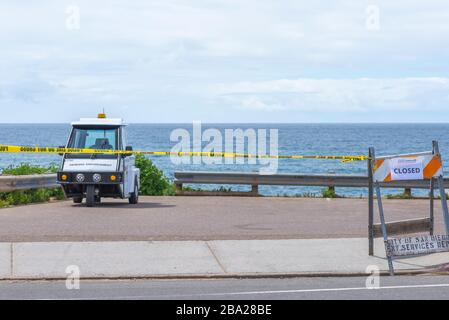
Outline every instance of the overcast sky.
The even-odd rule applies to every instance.
[[[120,1],[22,1],[6,0],[0,2],[0,122],[68,122],[77,118],[94,115],[104,107],[110,116],[122,117],[131,122],[189,122],[196,120],[207,122],[449,122],[449,0],[325,1],[276,0]]]

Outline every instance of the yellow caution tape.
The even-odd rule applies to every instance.
[[[48,147],[0,145],[0,153],[36,153],[59,154],[124,154],[170,156],[201,156],[214,157],[237,158],[265,158],[288,159],[325,159],[340,160],[343,162],[360,161],[369,160],[369,156],[359,155],[352,156],[332,155],[328,156],[320,155],[268,155],[246,154],[238,153],[216,152],[178,152],[156,151],[131,151],[121,150],[99,149],[58,148]]]

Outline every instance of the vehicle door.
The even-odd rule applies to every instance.
[[[124,170],[123,175],[124,173],[124,189],[125,197],[128,197],[130,193],[134,192],[134,180],[135,180],[133,167],[134,169],[135,165],[135,156],[133,155],[128,155],[123,157]],[[126,130],[122,126],[121,130],[122,144],[122,150],[125,150],[126,146],[128,145],[127,142]]]

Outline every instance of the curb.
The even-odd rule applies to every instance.
[[[326,278],[337,277],[341,278],[352,277],[364,277],[369,276],[369,274],[360,272],[350,272],[346,273],[336,272],[312,272],[288,273],[256,273],[234,274],[192,274],[140,276],[110,276],[80,277],[80,280],[89,281],[100,280],[98,281],[115,280],[202,280],[239,279],[265,279],[274,278],[278,279],[287,278]],[[409,270],[400,270],[395,272],[395,276],[414,276],[423,275],[434,276],[438,275],[443,276],[449,275],[449,271],[442,271],[438,269],[429,269],[415,270],[411,269]],[[66,280],[66,277],[38,277],[34,278],[20,277],[8,277],[6,278],[0,278],[0,281],[59,281]],[[388,271],[383,270],[378,274],[381,276],[391,276]]]

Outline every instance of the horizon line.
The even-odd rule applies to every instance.
[[[414,121],[406,122],[207,122],[201,121],[202,124],[268,124],[273,125],[278,124],[283,125],[288,124],[292,125],[293,124],[449,124],[449,121],[433,122],[412,122]],[[149,125],[182,125],[191,124],[200,121],[182,122],[125,122],[126,124]],[[67,124],[71,125],[71,122],[0,122],[0,125],[23,125],[27,124],[32,125],[38,125]]]

